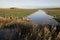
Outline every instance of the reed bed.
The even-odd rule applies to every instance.
[[[0,17],[0,40],[60,40],[60,24],[58,25],[52,25],[52,26],[48,24],[45,24],[39,25],[31,23],[29,20],[21,18],[13,18],[7,17],[9,18],[4,17]]]

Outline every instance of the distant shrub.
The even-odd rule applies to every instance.
[[[10,9],[16,9],[12,7],[11,7]]]

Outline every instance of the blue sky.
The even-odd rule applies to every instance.
[[[54,7],[60,7],[60,0],[0,0],[0,8],[8,8],[6,7],[10,8],[8,7],[13,7],[26,8],[41,8]]]

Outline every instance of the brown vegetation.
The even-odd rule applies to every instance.
[[[60,25],[54,25],[52,26],[48,24],[39,25],[31,23],[31,22],[25,19],[24,21],[22,17],[21,19],[19,18],[11,18],[9,17],[5,18],[7,17],[3,18],[5,17],[0,17],[0,40],[60,40]],[[1,37],[1,35],[2,35],[2,36]]]

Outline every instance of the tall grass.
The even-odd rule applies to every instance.
[[[37,24],[34,24],[32,23],[31,22],[25,19],[25,20],[22,19],[21,21],[20,19],[15,19],[15,18],[14,19],[8,19],[7,17],[6,19],[4,20],[4,18],[0,18],[0,40],[60,40],[60,25],[53,25],[52,27],[51,25],[48,24],[38,25]],[[3,35],[2,34],[3,34]],[[2,36],[1,35],[2,35]]]

